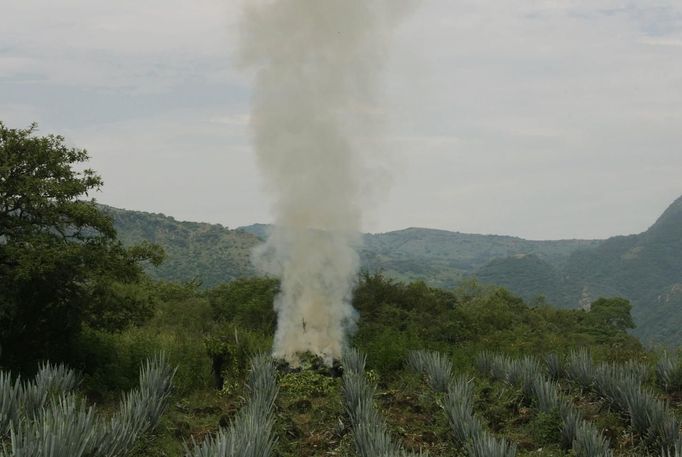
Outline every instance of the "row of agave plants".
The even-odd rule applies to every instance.
[[[474,414],[473,409],[474,394],[472,382],[460,376],[454,376],[451,363],[444,355],[436,352],[413,351],[408,354],[408,364],[414,371],[425,376],[428,383],[434,391],[445,394],[442,406],[448,418],[456,443],[465,450],[469,457],[514,457],[516,453],[516,447],[504,439],[498,438],[485,429],[480,421]]]
[[[272,455],[277,440],[273,430],[274,422],[274,406],[278,391],[276,376],[276,369],[270,356],[260,354],[252,358],[247,384],[248,397],[246,405],[242,408],[227,428],[221,429],[216,435],[206,438],[203,443],[198,444],[192,439],[192,448],[186,447],[185,457],[268,457]]]
[[[663,455],[674,455],[682,457],[682,435],[680,431],[680,423],[666,401],[661,400],[653,391],[642,384],[648,375],[646,366],[635,362],[619,365],[612,363],[595,364],[589,352],[585,350],[571,352],[564,364],[553,359],[548,365],[553,376],[559,377],[564,376],[582,389],[593,392],[605,399],[608,405],[628,418],[633,431],[641,437],[650,449],[662,449]]]
[[[74,371],[62,365],[43,364],[32,381],[15,378],[8,372],[0,372],[0,439],[2,446],[0,457],[116,457],[128,455],[141,436],[156,426],[167,405],[171,391],[175,369],[170,366],[165,356],[161,354],[146,361],[140,369],[139,387],[127,393],[121,401],[118,411],[108,418],[97,416],[95,406],[87,406],[85,401],[75,390],[78,384],[78,376]]]
[[[563,449],[572,449],[576,457],[611,457],[613,453],[609,446],[609,442],[593,424],[583,418],[570,399],[562,395],[559,385],[545,376],[539,362],[534,358],[527,356],[520,359],[513,359],[507,356],[484,351],[476,357],[476,366],[481,373],[492,378],[521,388],[524,396],[528,400],[534,402],[539,410],[545,412],[558,412],[561,422],[561,442]]]
[[[366,356],[355,349],[350,349],[345,354],[342,361],[344,369],[343,380],[343,394],[347,413],[352,425],[355,448],[359,457],[407,457],[415,455],[406,451],[397,443],[393,441],[387,428],[386,423],[374,404],[374,397],[376,390],[376,386],[368,381],[365,375]]]

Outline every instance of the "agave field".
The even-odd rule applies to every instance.
[[[115,457],[130,455],[141,436],[156,426],[167,405],[175,370],[169,366],[165,357],[161,355],[146,362],[140,371],[139,387],[124,395],[116,412],[107,416],[98,415],[94,406],[87,406],[85,401],[76,390],[78,378],[75,372],[63,366],[43,365],[33,379],[12,378],[11,373],[0,372],[0,429],[5,438],[0,453],[1,457],[68,457],[94,456]]]
[[[682,436],[679,419],[679,399],[682,374],[679,361],[665,354],[652,368],[642,363],[595,363],[587,350],[574,351],[563,357],[550,353],[542,360],[528,356],[516,357],[485,351],[479,353],[473,365],[458,369],[447,354],[427,351],[410,351],[401,376],[384,381],[372,370],[367,370],[366,355],[355,349],[348,350],[342,361],[343,373],[340,377],[317,367],[283,371],[268,355],[253,356],[237,409],[229,420],[205,433],[183,441],[183,457],[256,457],[305,455],[375,457],[449,456],[476,457],[550,456],[602,457],[633,456],[682,457]],[[44,364],[32,379],[22,379],[7,372],[0,373],[0,430],[2,434],[1,457],[42,456],[59,457],[163,455],[144,444],[159,438],[155,431],[173,399],[172,384],[175,371],[163,355],[149,359],[140,369],[139,386],[123,395],[117,408],[101,412],[79,394],[79,375],[65,366]]]

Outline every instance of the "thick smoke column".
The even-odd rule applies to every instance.
[[[273,354],[295,363],[299,353],[309,351],[322,356],[328,361],[341,355],[348,331],[354,327],[356,314],[350,303],[350,294],[360,266],[356,249],[361,220],[361,202],[365,196],[367,178],[363,161],[372,132],[377,78],[392,26],[397,16],[396,0],[248,0],[242,25],[242,57],[246,66],[257,69],[252,112],[252,125],[258,162],[274,202],[275,226],[266,243],[255,252],[255,262],[262,271],[281,278],[281,292],[275,302],[278,319]]]

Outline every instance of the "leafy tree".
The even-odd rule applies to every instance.
[[[102,186],[102,179],[91,169],[81,169],[88,156],[87,151],[68,147],[60,135],[37,136],[35,124],[26,129],[10,129],[0,122],[0,339],[2,363],[9,366],[30,367],[35,360],[42,358],[62,359],[68,356],[71,344],[84,321],[96,327],[116,330],[150,315],[149,299],[141,289],[133,290],[133,285],[140,285],[143,278],[140,263],[145,261],[160,262],[164,253],[159,248],[149,244],[135,246],[127,249],[118,241],[110,218],[100,211],[93,200],[84,199]]]
[[[258,330],[268,334],[274,331],[276,316],[273,307],[273,301],[279,290],[279,282],[271,278],[243,278],[216,287],[208,292],[208,299],[216,320],[232,322],[250,330]]]
[[[601,298],[592,303],[590,308],[589,317],[590,322],[596,326],[600,327],[605,330],[608,329],[622,331],[635,328],[631,313],[631,305],[629,301],[623,298]]]

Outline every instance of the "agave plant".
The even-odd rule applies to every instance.
[[[566,363],[565,370],[566,375],[569,380],[575,383],[583,389],[591,389],[595,378],[595,368],[590,353],[583,348],[577,351],[572,351],[569,355]]]
[[[544,360],[546,369],[550,379],[554,380],[558,380],[563,376],[564,372],[562,362],[560,358],[557,354],[552,352],[546,355]]]
[[[595,429],[593,425],[586,421],[582,420],[577,425],[573,447],[576,457],[609,457],[613,456],[613,452],[609,447],[609,442],[604,436]]]
[[[571,449],[574,445],[578,427],[582,422],[581,415],[574,405],[565,399],[562,399],[559,406],[559,414],[562,420],[561,431],[561,444],[564,449]]]
[[[541,378],[537,378],[533,380],[532,389],[535,400],[540,410],[546,412],[552,411],[560,406],[560,399],[558,387],[554,382]]]
[[[408,364],[413,370],[426,375],[427,381],[433,390],[440,392],[447,392],[450,383],[452,378],[452,366],[447,357],[437,352],[413,351],[408,354]]]
[[[473,388],[471,384],[462,378],[457,378],[451,383],[442,405],[447,417],[456,442],[461,446],[471,440],[476,441],[483,431],[483,427],[479,420],[473,415]]]
[[[121,401],[119,409],[110,419],[101,423],[94,447],[96,455],[111,457],[117,457],[125,455],[132,449],[139,437],[156,426],[167,405],[172,388],[172,380],[176,371],[168,362],[166,355],[162,353],[146,361],[140,371],[138,388],[126,393]]]
[[[19,398],[21,386],[19,378],[13,381],[10,372],[0,372],[0,437],[6,435],[12,426],[16,426],[19,418]]]
[[[666,351],[657,363],[656,370],[656,376],[657,382],[665,391],[669,393],[682,391],[682,361],[678,360],[674,360]]]
[[[546,412],[557,410],[562,421],[561,432],[561,444],[564,449],[572,448],[577,457],[608,457],[612,455],[608,442],[598,430],[590,423],[582,419],[580,414],[573,404],[560,394],[559,386],[554,382],[547,379],[540,370],[540,366],[536,360],[531,357],[525,357],[519,360],[511,360],[503,356],[496,356],[487,354],[484,359],[489,370],[493,373],[497,371],[507,370],[499,375],[511,384],[521,386],[524,393],[528,398],[533,398],[539,409]],[[594,387],[595,383],[593,376],[597,376],[597,371],[592,364],[591,358],[586,351],[572,352],[567,365],[566,373],[580,385]],[[556,367],[549,369],[550,374],[553,370],[556,376],[560,371],[558,358],[552,357],[547,357],[547,364]],[[611,373],[611,369],[601,371]]]
[[[21,424],[16,431],[12,430],[10,448],[2,450],[4,455],[16,457],[30,456],[51,457],[64,457],[68,456],[77,457],[88,455],[96,438],[97,430],[97,421],[92,407],[87,408],[82,400],[71,394],[66,394],[56,399],[52,399],[46,407],[42,409],[38,418]]]
[[[120,410],[108,421],[97,419],[94,407],[87,407],[84,401],[75,394],[67,391],[77,386],[77,378],[73,372],[61,366],[43,365],[34,381],[21,384],[18,395],[21,417],[12,427],[8,446],[3,447],[0,457],[117,457],[127,455],[139,436],[156,425],[166,406],[171,389],[175,370],[169,367],[166,357],[162,355],[149,360],[140,371],[140,387],[128,393],[122,401]]]
[[[252,359],[247,384],[249,394],[246,406],[242,408],[229,426],[198,444],[193,439],[191,451],[186,445],[185,453],[187,457],[267,457],[273,454],[276,438],[273,431],[274,423],[274,404],[278,391],[276,380],[276,371],[270,357],[265,355],[257,355]]]
[[[360,351],[355,348],[348,348],[344,353],[342,357],[342,365],[345,373],[349,372],[362,374],[365,370],[366,362],[366,354],[361,353]]]
[[[516,446],[502,439],[498,439],[485,431],[476,439],[466,445],[467,452],[470,457],[514,457],[516,454]]]
[[[530,356],[524,356],[522,359],[514,360],[508,363],[508,370],[506,376],[506,380],[509,384],[520,386],[524,394],[528,399],[532,398],[534,382],[537,379],[541,379],[542,373],[540,366],[537,360]]]
[[[594,372],[594,382],[591,388],[601,395],[615,408],[628,416],[633,430],[637,433],[652,447],[673,448],[675,441],[679,435],[679,425],[667,404],[659,399],[650,391],[641,386],[646,376],[646,370],[642,368],[636,368],[637,365],[621,366],[613,364],[601,364]]]

